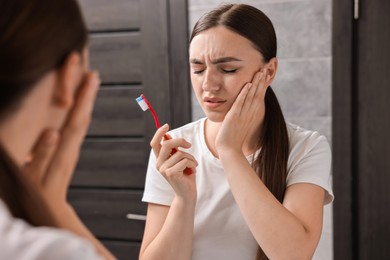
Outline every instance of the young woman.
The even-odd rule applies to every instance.
[[[333,197],[329,181],[331,158],[330,148],[325,138],[319,134],[285,122],[276,97],[270,86],[277,72],[276,37],[272,23],[262,12],[251,6],[241,4],[237,5],[225,5],[206,14],[197,23],[194,28],[189,49],[193,90],[207,117],[170,132],[174,139],[161,143],[162,137],[168,130],[167,124],[157,131],[151,143],[153,151],[150,158],[143,201],[149,203],[144,237],[140,254],[140,259],[311,259],[320,238],[323,218],[323,205],[332,201]],[[194,173],[188,176],[182,172],[187,166]],[[171,150],[176,147],[182,150],[172,155]]]
[[[87,32],[78,6],[75,0],[0,0],[0,171],[0,259],[110,259],[114,258],[96,238],[86,228],[66,200],[68,187],[90,119],[93,105],[99,84],[97,73],[89,71],[88,62]]]

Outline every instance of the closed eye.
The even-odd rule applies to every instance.
[[[223,69],[222,71],[227,74],[233,73],[237,72],[238,69],[234,69],[226,70],[228,69]]]
[[[200,74],[204,72],[204,68],[203,70],[194,70],[193,73],[196,74]]]

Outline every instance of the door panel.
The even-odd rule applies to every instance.
[[[90,189],[89,190],[73,188],[69,191],[68,198],[78,213],[81,219],[85,221],[88,228],[99,238],[106,239],[106,238],[136,241],[140,241],[142,239],[145,222],[142,220],[132,220],[127,218],[127,214],[146,215],[146,203],[141,202],[142,195],[142,191],[129,191],[117,190],[113,191]]]
[[[333,9],[334,13],[333,50],[333,131],[334,135],[333,146],[333,167],[335,202],[334,215],[335,245],[335,259],[389,259],[388,241],[390,241],[390,231],[388,223],[390,216],[390,197],[388,192],[390,185],[390,142],[388,136],[390,132],[390,119],[388,106],[390,98],[390,90],[389,86],[390,78],[390,50],[388,46],[390,39],[390,2],[386,0],[372,0],[368,1],[334,1]],[[358,17],[354,18],[353,12],[354,8],[353,3],[358,4]]]
[[[93,115],[93,119],[89,130],[88,135],[92,136],[139,137],[143,136],[145,131],[144,117],[148,115],[149,112],[143,112],[135,101],[143,89],[139,86],[130,87],[126,86],[117,86],[113,87],[102,87],[99,91],[95,105]]]
[[[140,34],[137,32],[127,32],[125,33],[103,33],[92,35],[90,38],[91,42],[90,49],[90,55],[91,67],[99,71],[103,84],[139,83],[142,82],[141,55]]]
[[[358,244],[359,252],[359,259],[389,259],[390,255],[389,249],[390,233],[389,223],[390,213],[390,196],[389,192],[390,182],[390,142],[388,136],[390,132],[390,111],[389,107],[390,93],[390,50],[389,46],[390,38],[390,0],[372,0],[363,2],[358,23],[358,61],[357,80],[358,92],[357,103],[358,113],[357,124],[358,152],[357,156],[358,176],[358,213],[359,217],[357,222],[359,229]]]
[[[120,30],[139,30],[140,26],[140,0],[78,0],[83,10],[86,22],[88,27],[90,31],[97,31]]]
[[[144,139],[103,139],[105,138],[94,139],[88,138],[83,144],[80,157],[80,161],[77,167],[72,183],[73,186],[84,187],[116,188],[143,189],[145,180],[145,172],[147,160],[144,148]]]

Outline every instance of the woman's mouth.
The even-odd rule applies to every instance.
[[[206,107],[211,108],[216,108],[222,105],[227,101],[225,100],[220,98],[212,97],[207,97],[203,99],[204,103],[205,103]]]

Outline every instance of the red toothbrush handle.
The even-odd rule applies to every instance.
[[[184,174],[189,175],[193,174],[192,173],[192,170],[190,168],[186,168],[184,171]],[[165,134],[163,138],[165,141],[168,140],[172,139],[172,138],[169,134]],[[173,148],[171,152],[171,155],[175,154],[178,150],[177,148]]]

